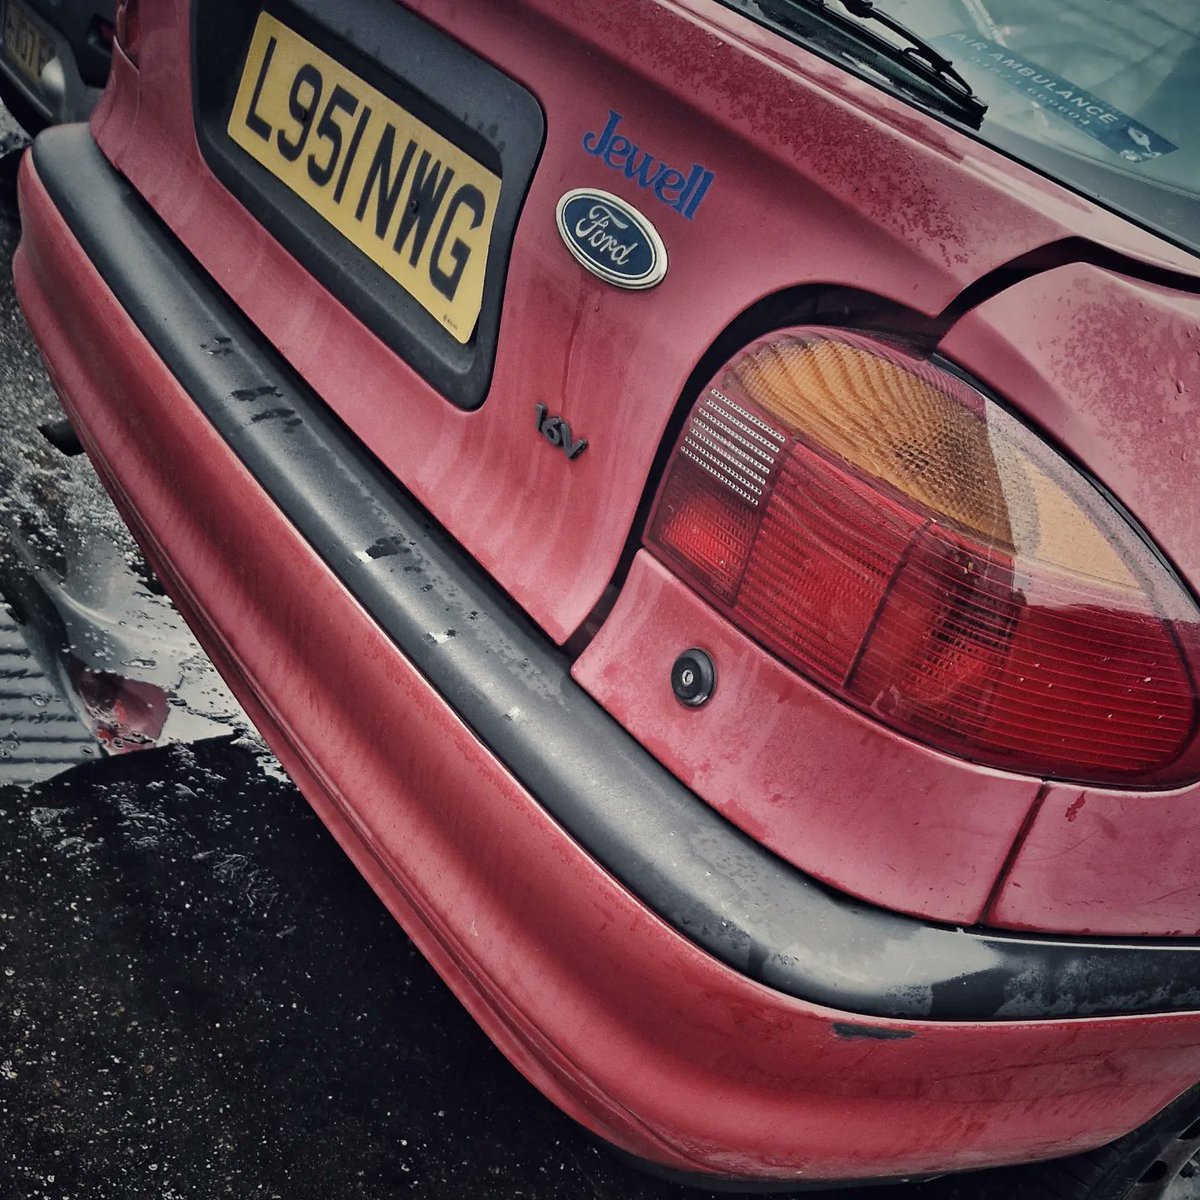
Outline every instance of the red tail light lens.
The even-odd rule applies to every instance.
[[[114,21],[116,42],[134,65],[138,65],[140,52],[140,25],[138,0],[117,0]]]
[[[105,50],[111,52],[115,35],[115,29],[112,23],[99,16],[94,16],[92,23],[92,38]]]
[[[649,526],[646,545],[747,632],[821,686],[904,734],[956,755],[1013,771],[1082,782],[1167,788],[1200,777],[1193,664],[1200,613],[1176,577],[1125,518],[1081,473],[1010,414],[955,374],[896,348],[843,331],[800,327],[755,342],[727,365],[695,406],[666,473]]]
[[[169,710],[168,697],[162,689],[151,683],[130,679],[108,672],[90,670],[76,659],[70,659],[69,676],[86,714],[86,721],[105,752],[115,755],[152,747],[156,745],[164,727]]]

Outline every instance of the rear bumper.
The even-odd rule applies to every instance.
[[[1180,1010],[1200,1007],[1200,950],[1186,943],[1120,945],[1027,939],[929,925],[832,894],[764,850],[679,785],[570,679],[567,661],[365,453],[247,325],[105,161],[82,128],[42,137],[21,172],[24,236],[16,264],[18,293],[64,401],[103,478],[184,612],[308,798],[428,958],[516,1066],[573,1116],[634,1154],[680,1171],[781,1180],[891,1177],[1042,1157],[1098,1144],[1131,1129],[1200,1077],[1200,1018]]]

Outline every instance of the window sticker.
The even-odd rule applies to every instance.
[[[1014,52],[996,42],[967,31],[960,31],[932,39],[959,63],[970,62],[987,70],[1019,90],[1044,110],[1055,114],[1105,146],[1128,162],[1137,163],[1160,157],[1177,149],[1176,145],[1094,94],[1024,56]]]

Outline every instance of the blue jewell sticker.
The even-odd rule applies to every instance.
[[[714,173],[695,162],[686,175],[639,146],[623,133],[617,132],[623,120],[622,114],[610,109],[603,129],[586,132],[582,140],[584,151],[648,192],[672,210],[691,220],[715,178]]]
[[[648,219],[621,199],[604,191],[592,189],[575,189],[563,195],[558,202],[556,214],[558,230],[569,251],[585,268],[612,285],[629,289],[645,289],[653,287],[664,278],[667,268],[667,253],[659,234]]]

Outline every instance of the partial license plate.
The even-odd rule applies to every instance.
[[[501,182],[499,177],[398,104],[266,12],[258,19],[227,128],[230,137],[410,294],[461,344],[470,340],[480,312],[487,258]]]
[[[20,0],[8,0],[4,13],[3,36],[3,50],[5,55],[29,81],[35,84],[40,83],[41,72],[54,53],[52,40],[42,29]]]

